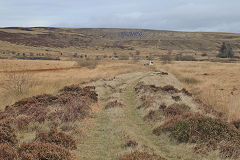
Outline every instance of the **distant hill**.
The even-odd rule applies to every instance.
[[[176,54],[181,53],[206,53],[213,55],[217,53],[222,42],[227,42],[231,44],[236,53],[240,53],[240,34],[236,33],[193,32],[184,32],[168,31],[156,30],[134,29],[127,29],[83,28],[64,28],[42,27],[32,27],[28,28],[18,27],[9,27],[7,28],[0,28],[0,51],[9,51],[14,50],[14,52],[18,52],[17,46],[29,48],[26,52],[31,52],[31,47],[34,47],[33,52],[37,51],[42,52],[54,51],[55,52],[77,52],[93,50],[87,54],[94,53],[93,49],[100,53],[99,49],[106,49],[105,52],[115,52],[113,50],[117,51],[126,50],[131,52],[135,50],[143,51],[143,53],[152,51],[154,53],[158,54],[172,52]]]

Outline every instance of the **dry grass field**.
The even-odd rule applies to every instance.
[[[218,159],[231,160],[238,160],[240,156],[240,76],[239,49],[240,35],[232,33],[200,33],[122,29],[99,29],[55,28],[16,28],[0,28],[0,159],[19,159],[33,160],[37,159],[62,160],[181,160],[214,160]],[[220,45],[225,41],[230,42],[235,52],[235,57],[230,59],[215,58]],[[173,61],[180,56],[187,56],[192,61]],[[143,37],[130,37],[125,35],[143,32]],[[154,62],[154,66],[144,66],[151,58]]]
[[[158,67],[164,68],[168,71],[176,75],[177,78],[186,85],[186,87],[190,89],[192,93],[193,93],[205,103],[210,105],[216,110],[227,114],[229,120],[236,120],[240,119],[240,94],[239,81],[240,77],[239,73],[240,63],[229,63],[207,62],[172,62],[171,64],[161,65]]]
[[[160,61],[156,66],[157,69],[162,68],[172,73],[191,90],[194,95],[205,103],[212,106],[216,110],[227,114],[228,121],[238,120],[240,117],[240,112],[239,107],[240,103],[239,72],[240,63],[229,63],[207,62],[176,62],[176,61],[169,64],[162,65]],[[21,98],[46,93],[54,93],[64,86],[67,85],[93,80],[128,72],[143,69],[139,61],[139,65],[135,64],[127,64],[130,62],[123,62],[111,61],[114,63],[108,62],[103,62],[93,70],[82,67],[77,67],[75,61],[42,61],[20,60],[0,60],[0,72],[2,79],[9,72],[13,71],[19,74],[24,71],[31,76],[31,80],[35,85],[28,89],[30,90],[19,97],[9,96],[1,101],[1,108],[12,103]],[[1,94],[4,98],[8,91],[1,89]]]
[[[42,61],[16,60],[0,60],[0,66],[1,88],[0,86],[1,94],[1,100],[0,105],[2,109],[7,105],[11,104],[23,98],[41,94],[49,94],[56,93],[57,91],[65,86],[73,84],[78,84],[84,82],[89,82],[89,81],[108,77],[113,76],[120,74],[140,70],[144,67],[134,64],[130,64],[122,62],[113,61],[103,62],[101,61],[97,67],[93,69],[89,69],[85,67],[80,67],[76,66],[76,62],[72,61]],[[10,90],[3,89],[5,83],[10,83],[5,80],[9,80],[8,76],[12,74],[20,75],[19,79],[28,78],[28,82],[27,82],[22,85],[30,87],[22,94],[20,95],[14,95],[15,90],[11,88]],[[10,82],[13,83],[17,83],[16,79],[15,82]],[[23,78],[20,77],[23,76]]]
[[[46,69],[56,69],[67,68],[65,69],[72,67],[76,63],[73,61],[52,61],[44,60],[45,61],[36,60],[38,61],[34,60],[0,60],[1,61],[0,66],[0,71],[1,73],[5,71],[28,71],[26,70],[33,71],[33,73],[35,69],[35,71],[39,70],[40,71]]]
[[[158,159],[163,160],[168,159],[172,160],[179,159],[205,159],[214,160],[219,158],[224,159],[231,157],[235,159],[239,158],[238,131],[230,123],[226,123],[223,119],[219,120],[217,115],[210,113],[205,115],[204,111],[195,102],[195,96],[218,111],[226,113],[228,121],[239,120],[240,116],[237,108],[239,104],[238,63],[194,62],[171,62],[171,64],[164,64],[160,61],[155,61],[155,66],[144,66],[142,61],[137,62],[127,61],[99,61],[93,69],[81,66],[75,67],[79,63],[72,61],[56,61],[0,60],[1,70],[1,85],[18,81],[10,76],[24,79],[24,85],[28,86],[19,94],[15,94],[14,87],[7,90],[2,85],[0,97],[2,110],[8,105],[5,111],[1,113],[4,118],[6,113],[13,119],[14,133],[15,138],[11,145],[4,143],[3,150],[10,149],[14,158],[16,149],[21,157],[33,155],[37,152],[44,156],[46,154],[53,157],[61,157],[68,160],[73,159],[87,160],[106,159],[126,160],[133,159]],[[196,127],[193,132],[191,128],[199,125],[205,125],[203,129]],[[3,123],[11,119],[3,118]],[[227,142],[223,141],[229,136],[231,137]],[[81,88],[71,84],[80,84]],[[8,135],[11,130],[4,130]],[[4,142],[10,137],[3,137]],[[219,130],[221,134],[215,135]],[[188,135],[190,139],[183,138]],[[192,137],[195,144],[190,141]],[[46,150],[39,146],[45,146]],[[15,147],[17,143],[20,147]],[[226,148],[234,147],[230,150]],[[16,75],[24,75],[19,77]],[[61,90],[65,86],[69,86]]]

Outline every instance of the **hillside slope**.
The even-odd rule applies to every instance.
[[[150,51],[154,54],[161,54],[171,52],[175,54],[183,53],[196,54],[207,53],[210,55],[216,55],[222,42],[227,42],[231,44],[235,52],[239,54],[240,48],[240,34],[234,33],[218,33],[196,32],[183,32],[167,31],[155,30],[133,29],[110,29],[64,28],[37,27],[31,28],[9,27],[11,28],[0,28],[0,54],[16,52],[30,54],[30,52],[38,54],[41,53],[59,55],[57,56],[66,55],[70,55],[74,52],[91,55],[102,54],[112,55],[115,52],[120,52],[122,51],[135,53],[137,50],[144,54],[149,54]]]

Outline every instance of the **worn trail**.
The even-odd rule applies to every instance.
[[[78,146],[77,155],[77,159],[90,160],[113,160],[118,159],[119,156],[132,151],[137,150],[146,151],[150,153],[155,153],[167,159],[177,160],[178,159],[203,159],[193,153],[189,146],[184,146],[171,141],[167,135],[157,136],[152,134],[153,126],[151,123],[144,121],[139,110],[137,108],[140,102],[135,92],[134,88],[140,80],[145,79],[153,72],[140,72],[138,73],[132,73],[121,75],[112,79],[96,81],[91,85],[95,85],[100,97],[102,104],[100,111],[94,114],[91,125],[88,127],[86,136],[81,139],[82,143]],[[114,101],[123,104],[120,106],[112,106],[112,108],[106,109],[103,107]],[[129,140],[137,142],[137,146],[128,146],[127,144]]]

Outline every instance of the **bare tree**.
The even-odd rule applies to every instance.
[[[2,76],[0,84],[0,88],[1,88],[8,92],[17,96],[19,96],[29,91],[29,90],[33,85],[34,83],[33,78],[33,74],[28,72],[22,71],[16,71],[4,69],[2,73]],[[8,68],[6,67],[5,67],[3,68]]]

